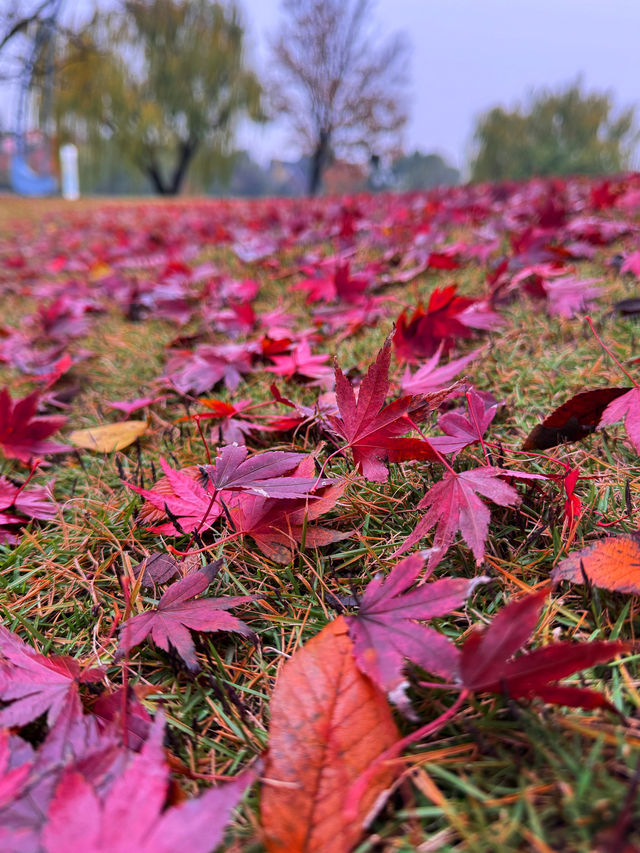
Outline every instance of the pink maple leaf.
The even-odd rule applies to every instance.
[[[231,811],[255,776],[250,770],[194,798],[163,810],[169,787],[169,769],[165,762],[162,741],[164,724],[160,716],[140,753],[133,756],[124,771],[113,780],[105,793],[104,786],[96,787],[76,767],[67,768],[58,783],[47,811],[47,821],[42,831],[42,847],[45,853],[69,853],[76,850],[91,853],[173,853],[178,850],[188,850],[192,853],[207,853],[218,846]]]
[[[458,359],[450,360],[446,365],[438,366],[443,347],[442,341],[436,351],[412,376],[408,365],[402,381],[402,390],[407,394],[413,394],[428,393],[439,390],[449,385],[456,376],[469,364],[479,357],[485,348],[481,347]]]
[[[0,711],[0,726],[7,727],[25,725],[46,712],[48,724],[52,725],[58,716],[68,704],[79,706],[78,684],[99,681],[103,678],[103,669],[82,669],[75,659],[65,656],[47,656],[39,654],[14,634],[0,624],[0,699],[9,704]]]
[[[438,426],[446,435],[430,437],[430,444],[443,454],[452,453],[456,455],[463,449],[476,442],[481,441],[488,427],[495,417],[499,404],[489,392],[481,392],[471,389],[466,396],[468,412],[466,415],[456,411],[447,412],[439,417]]]
[[[167,652],[172,645],[190,670],[197,672],[200,668],[195,655],[196,650],[189,630],[209,632],[224,631],[238,633],[255,640],[255,635],[247,625],[225,611],[242,604],[257,600],[255,595],[217,598],[202,598],[192,601],[193,597],[205,591],[220,567],[220,560],[172,584],[162,597],[154,610],[140,614],[126,621],[122,627],[117,654],[120,658],[150,635],[156,645]]]
[[[598,424],[598,428],[623,420],[627,435],[636,452],[640,454],[640,386],[635,386],[626,393],[613,400],[605,409]]]
[[[453,542],[456,532],[460,532],[467,545],[471,548],[477,564],[482,563],[490,519],[490,511],[479,495],[488,498],[498,505],[516,507],[521,500],[515,489],[500,479],[515,473],[499,468],[487,466],[458,473],[451,471],[446,472],[443,478],[428,491],[418,504],[419,509],[428,509],[426,513],[395,554],[399,555],[421,539],[436,525],[436,530],[428,565],[431,570],[439,563]]]
[[[354,654],[358,667],[384,691],[391,693],[403,684],[403,665],[408,660],[444,679],[452,680],[457,672],[458,662],[458,651],[454,644],[438,631],[420,623],[427,620],[444,615],[461,606],[477,584],[479,579],[446,578],[420,585],[408,592],[423,570],[428,551],[411,555],[398,562],[386,578],[376,577],[368,585],[360,601],[358,614],[345,616],[354,645]]]

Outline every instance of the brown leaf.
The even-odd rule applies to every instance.
[[[103,453],[109,453],[124,449],[130,445],[138,438],[146,432],[148,425],[147,421],[139,420],[134,420],[102,425],[87,429],[73,431],[69,436],[69,440],[74,446]]]
[[[262,793],[261,814],[268,853],[348,853],[359,840],[367,817],[396,775],[398,766],[382,764],[360,802],[356,820],[344,820],[343,806],[350,787],[365,769],[388,747],[397,741],[399,735],[385,697],[356,666],[345,620],[339,616],[293,656],[284,666],[278,679],[271,703],[270,742]]]

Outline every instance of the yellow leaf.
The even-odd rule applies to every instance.
[[[70,443],[75,446],[99,452],[108,453],[123,449],[129,446],[138,438],[146,432],[148,425],[147,421],[141,420],[119,422],[86,429],[72,431],[69,437]]]

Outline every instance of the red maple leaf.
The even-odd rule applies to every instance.
[[[68,853],[75,850],[92,853],[173,853],[177,850],[188,850],[192,853],[207,853],[218,846],[231,811],[255,776],[254,771],[248,771],[194,798],[163,810],[169,789],[169,768],[165,761],[162,741],[164,724],[159,716],[139,755],[134,753],[124,772],[115,777],[105,793],[104,785],[96,786],[76,767],[68,767],[57,785],[47,811],[47,821],[42,831],[42,849],[48,853]]]
[[[33,457],[70,450],[69,446],[50,443],[45,440],[58,430],[66,421],[66,417],[44,417],[36,416],[39,398],[39,393],[35,391],[21,399],[13,401],[7,388],[0,390],[0,447],[7,458],[17,459],[27,465]]]
[[[476,692],[504,693],[513,698],[526,698],[537,696],[548,702],[586,708],[611,707],[605,697],[593,690],[555,684],[561,679],[581,670],[609,660],[631,647],[629,643],[596,641],[585,643],[558,642],[532,651],[513,659],[513,655],[521,648],[536,627],[540,613],[548,594],[546,588],[509,604],[501,610],[486,629],[475,630],[467,639],[460,650],[459,665],[459,679],[466,689]]]
[[[47,486],[27,486],[28,481],[20,488],[5,477],[0,475],[0,542],[15,544],[19,539],[20,528],[26,524],[29,519],[50,520],[56,516],[57,509],[51,495],[51,483]]]
[[[156,609],[138,615],[126,621],[121,629],[117,654],[120,658],[150,635],[157,646],[166,651],[172,646],[192,671],[200,670],[195,654],[195,647],[189,630],[209,632],[223,631],[236,632],[255,640],[255,635],[247,625],[225,611],[242,604],[256,600],[256,595],[216,598],[201,598],[195,601],[189,600],[205,590],[221,566],[219,561],[172,584],[162,597]]]
[[[179,535],[197,530],[203,531],[209,529],[223,511],[218,501],[211,502],[212,496],[199,481],[199,470],[194,467],[181,470],[172,469],[165,460],[161,458],[160,464],[165,476],[159,479],[151,489],[145,489],[126,482],[125,485],[145,498],[147,502],[140,511],[140,518],[155,525],[149,531],[172,535]],[[167,517],[167,509],[177,521],[181,530],[176,527],[173,521],[168,521],[158,525],[154,523]]]
[[[45,656],[38,653],[0,624],[0,699],[9,704],[0,711],[0,726],[8,727],[25,725],[46,712],[48,724],[52,725],[62,710],[70,704],[79,707],[78,684],[99,681],[103,678],[103,669],[82,669],[75,659],[65,656]]]
[[[321,526],[308,524],[333,508],[346,486],[345,482],[320,489],[312,502],[307,498],[292,500],[283,500],[248,494],[241,497],[236,506],[231,507],[230,514],[235,532],[244,536],[250,536],[264,554],[277,562],[285,564],[291,561],[297,543],[304,542],[307,547],[319,547],[349,537],[351,532],[344,533]]]
[[[413,428],[411,422],[419,423],[450,394],[449,390],[425,396],[406,396],[384,406],[389,386],[388,374],[390,364],[391,340],[389,336],[361,384],[357,400],[352,386],[339,367],[335,367],[337,404],[340,416],[330,416],[329,421],[334,431],[347,442],[344,448],[351,448],[356,465],[363,475],[371,480],[382,482],[387,479],[388,473],[385,461],[395,462],[418,459],[438,460],[438,456],[428,442],[420,439],[400,438]]]
[[[426,310],[420,304],[409,319],[404,310],[397,319],[394,343],[398,357],[409,362],[413,362],[433,356],[441,345],[447,353],[457,340],[471,337],[475,328],[490,329],[502,323],[500,316],[480,301],[466,297],[458,296],[456,284],[441,289],[436,288],[432,291]]]
[[[402,553],[425,536],[435,524],[436,530],[428,565],[431,569],[439,563],[452,543],[457,531],[461,533],[464,540],[471,549],[478,564],[482,563],[490,519],[490,510],[480,498],[479,494],[502,506],[517,506],[521,499],[514,488],[500,478],[514,473],[509,471],[489,466],[458,473],[451,471],[446,472],[443,478],[428,491],[418,504],[418,509],[429,509],[412,532],[395,554]]]
[[[315,385],[325,385],[331,382],[333,370],[326,363],[329,358],[329,353],[312,355],[308,341],[304,340],[288,354],[271,356],[275,366],[266,367],[266,370],[288,379],[298,376],[313,379]]]
[[[461,606],[481,579],[446,578],[423,584],[408,592],[422,571],[427,553],[423,552],[407,557],[398,562],[386,578],[376,577],[369,583],[361,600],[357,616],[345,616],[354,645],[354,655],[359,668],[383,690],[389,693],[402,685],[404,661],[409,660],[424,669],[446,679],[455,677],[458,665],[458,649],[449,639],[435,629],[420,622],[444,615]]]

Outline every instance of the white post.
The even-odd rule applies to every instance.
[[[79,186],[78,157],[78,148],[73,144],[67,143],[60,148],[61,178],[61,188],[63,198],[69,200],[76,200],[80,197]]]

